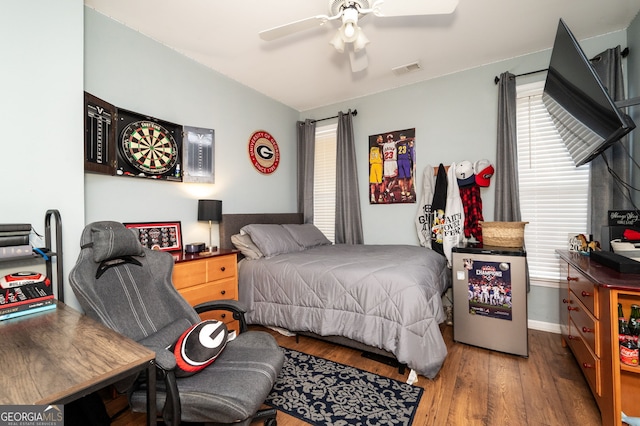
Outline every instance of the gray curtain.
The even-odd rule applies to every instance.
[[[626,136],[619,142],[614,144],[593,160],[590,165],[590,176],[588,206],[588,232],[598,241],[608,241],[609,235],[602,235],[602,228],[607,225],[607,216],[608,210],[623,210],[634,209],[629,199],[628,190],[615,181],[608,169],[609,167],[623,182],[631,183],[630,142]],[[614,100],[624,100],[624,85],[622,69],[622,60],[620,46],[616,46],[601,53],[590,61]]]
[[[517,156],[516,109],[516,87],[515,76],[508,72],[500,74],[499,86],[497,144],[495,173],[493,179],[495,183],[495,196],[494,217],[495,221],[521,221],[518,178]]]
[[[357,163],[356,158],[351,109],[346,114],[339,112],[338,116],[337,139],[336,189],[335,244],[360,244],[364,243],[362,227],[360,202],[357,175]]]
[[[315,132],[316,128],[316,122],[308,119],[303,122],[297,122],[297,142],[298,146],[297,153],[297,194],[298,212],[303,214],[304,223],[313,223],[313,217],[314,195],[313,193],[314,183],[313,179],[314,173]]]

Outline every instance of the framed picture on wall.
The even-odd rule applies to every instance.
[[[165,251],[182,251],[181,222],[177,221],[175,222],[152,222],[130,223],[124,223],[125,227],[133,231],[142,245],[147,248],[154,250]]]
[[[369,136],[369,168],[370,204],[416,203],[415,179],[416,163],[415,128],[401,130],[387,131]]]
[[[184,166],[183,173],[183,182],[208,183],[215,183],[214,163],[215,157],[215,145],[214,130],[210,129],[187,126],[183,126],[183,162]]]

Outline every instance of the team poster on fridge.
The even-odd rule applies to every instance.
[[[402,130],[388,131],[369,136],[369,165],[370,177],[369,182],[370,204],[412,203],[416,203],[415,178],[416,165],[415,146],[415,128]]]
[[[496,262],[480,261],[465,259],[465,267],[468,271],[468,285],[469,313],[472,314],[512,321],[511,266],[509,262]]]

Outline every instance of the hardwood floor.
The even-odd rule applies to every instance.
[[[414,419],[414,426],[466,425],[491,426],[510,425],[548,426],[565,425],[596,426],[601,425],[600,413],[577,363],[568,349],[561,347],[559,335],[529,329],[529,359],[500,353],[453,342],[452,327],[441,325],[449,353],[442,369],[433,381],[420,376],[417,385],[425,389]],[[294,337],[287,337],[261,327],[250,327],[254,329],[266,330],[273,334],[281,346],[333,360],[402,381],[406,380],[407,373],[400,375],[396,368],[362,357],[360,352],[301,336],[297,344]],[[127,412],[113,421],[113,426],[142,425],[146,422],[144,415]],[[296,426],[306,424],[291,416],[278,412],[278,426]],[[127,404],[123,397],[113,400],[107,398],[107,409],[111,415]]]

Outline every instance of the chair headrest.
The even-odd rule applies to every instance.
[[[138,240],[134,232],[128,229],[122,223],[111,221],[104,221],[100,222],[95,222],[86,226],[82,234],[81,243],[82,248],[93,247],[93,260],[98,263],[128,256],[140,256],[144,255],[143,247]]]

